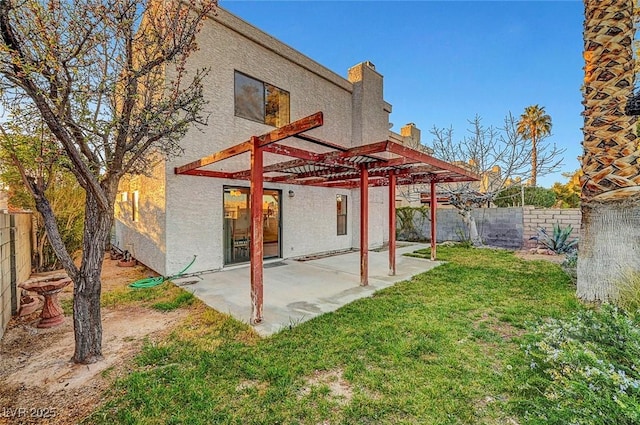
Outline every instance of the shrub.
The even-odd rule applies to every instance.
[[[530,240],[535,240],[554,252],[558,254],[568,253],[575,249],[578,242],[578,238],[568,239],[573,230],[571,224],[564,228],[561,228],[559,224],[555,223],[553,227],[553,231],[550,235],[545,228],[537,228],[537,235],[530,238]]]
[[[553,190],[540,187],[524,187],[524,199],[525,205],[531,205],[536,207],[547,208],[552,207],[556,202],[556,195]],[[510,186],[500,191],[493,201],[496,206],[503,207],[520,206],[522,202],[522,186]]]
[[[400,240],[413,241],[423,241],[426,239],[423,233],[424,224],[428,219],[428,209],[424,207],[400,207],[396,209],[397,226],[396,231],[397,238]]]
[[[532,398],[524,402],[525,415],[531,423],[560,424],[615,424],[620,425],[640,423],[640,314],[628,313],[610,305],[603,305],[600,311],[584,311],[565,321],[555,320],[540,326],[533,335],[533,342],[526,346],[525,354],[530,365]]]

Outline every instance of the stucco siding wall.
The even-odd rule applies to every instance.
[[[190,271],[218,270],[223,266],[223,187],[225,180],[191,176],[181,176],[177,179],[170,175],[167,184],[168,195],[167,202],[167,254],[166,266],[168,274],[176,273],[192,259],[194,255],[198,256]],[[239,185],[245,186],[248,182],[243,182]]]
[[[304,186],[265,184],[266,189],[281,190],[281,249],[283,258],[297,257],[320,252],[347,249],[352,247],[352,235],[354,231],[353,199],[349,190],[317,188]],[[167,266],[168,274],[178,271],[195,255],[199,256],[190,271],[218,270],[224,266],[223,249],[223,189],[225,185],[247,187],[249,182],[186,176],[191,181],[191,186],[194,192],[178,192],[172,201],[187,207],[170,208],[168,212],[168,234],[173,235],[167,239],[167,250],[170,254],[167,258]],[[337,236],[336,194],[348,194],[347,235]],[[294,197],[288,197],[288,190],[294,190]],[[199,214],[191,214],[196,209]]]
[[[200,131],[192,127],[185,139],[185,151],[182,156],[168,164],[171,169],[175,166],[184,164],[246,140],[250,137],[272,131],[273,127],[236,116],[234,112],[234,71],[236,70],[289,92],[291,122],[319,111],[323,112],[325,125],[307,133],[320,138],[347,146],[352,144],[351,130],[352,116],[351,83],[334,74],[333,82],[318,74],[330,72],[316,63],[313,67],[314,72],[282,55],[296,52],[280,43],[280,49],[275,50],[272,38],[220,9],[219,16],[206,22],[198,38],[199,49],[189,60],[189,69],[211,68],[204,82],[204,96],[210,103],[204,108],[209,114],[208,125]],[[216,169],[228,169],[248,168],[250,155],[244,154],[221,163]],[[245,35],[224,25],[240,25],[239,30],[245,31],[254,30],[252,36],[263,45],[251,40]],[[314,148],[309,143],[300,141],[288,142],[304,148]],[[272,155],[265,154],[265,165],[273,161]],[[315,63],[309,60],[305,65],[311,67]]]
[[[354,230],[354,223],[352,210],[354,201],[349,190],[341,189],[329,189],[294,186],[288,186],[283,192],[283,220],[282,225],[283,257],[295,257],[320,252],[348,249],[352,247],[351,236]],[[347,195],[347,235],[337,235],[337,219],[336,198],[337,194]],[[287,195],[289,189],[294,190],[295,196],[291,199]]]
[[[353,121],[352,123],[354,144],[358,145],[371,143],[388,139],[389,133],[389,128],[388,123],[391,106],[383,100],[383,76],[374,69],[374,65],[369,62],[357,65],[349,69],[348,73],[349,79],[354,84],[353,97]]]
[[[155,165],[148,176],[136,176],[122,179],[115,205],[115,234],[112,243],[122,250],[127,250],[140,262],[161,274],[166,274],[166,238],[165,227],[166,223],[165,172],[164,162],[162,161]],[[138,209],[139,217],[138,221],[133,221],[133,191],[139,192]],[[126,201],[122,196],[126,192]]]
[[[373,187],[369,189],[369,204],[368,217],[369,225],[368,240],[370,249],[378,248],[389,241],[388,206],[388,188],[384,187]],[[351,191],[354,199],[353,217],[354,229],[352,243],[354,248],[360,248],[360,194],[359,189],[355,189]]]

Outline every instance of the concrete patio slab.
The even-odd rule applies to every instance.
[[[375,292],[442,264],[428,260],[406,257],[401,254],[429,246],[422,244],[406,245],[402,242],[403,246],[397,249],[397,275],[388,276],[388,251],[369,251],[369,287],[360,287],[359,264],[359,252],[352,252],[308,261],[282,260],[265,264],[264,273],[264,289],[263,322],[254,327],[259,334],[266,336],[325,313],[333,311],[355,300],[372,295]],[[209,306],[223,313],[227,313],[242,322],[249,323],[251,314],[250,291],[250,269],[247,265],[201,275],[199,282],[184,287]],[[184,280],[193,278],[175,279],[177,284]]]

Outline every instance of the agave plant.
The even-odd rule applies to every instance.
[[[537,228],[537,234],[529,239],[534,240],[543,245],[547,248],[558,254],[567,253],[575,249],[578,242],[578,238],[568,239],[573,230],[572,226],[570,225],[562,229],[557,222],[553,227],[553,233],[549,234],[545,228]]]

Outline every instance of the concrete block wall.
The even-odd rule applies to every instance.
[[[0,339],[12,315],[12,290],[11,267],[11,232],[10,215],[6,214],[0,213]]]
[[[31,233],[32,217],[30,213],[12,215],[5,213],[0,213],[0,338],[2,337],[13,312],[19,308],[20,289],[15,285],[29,278],[31,271]]]
[[[524,248],[531,248],[536,246],[536,241],[529,239],[536,234],[538,228],[544,228],[548,231],[552,231],[554,224],[557,223],[563,228],[569,225],[573,227],[572,237],[577,237],[578,235],[581,223],[581,211],[579,208],[565,209],[546,209],[530,207],[525,207],[523,211],[524,241]]]
[[[580,209],[540,209],[532,207],[511,207],[507,208],[481,208],[473,210],[472,214],[475,219],[479,234],[485,244],[511,249],[523,249],[536,247],[536,242],[529,239],[536,234],[538,228],[542,227],[551,232],[554,224],[559,223],[561,227],[572,226],[574,230],[571,237],[578,237],[581,220],[581,214]],[[449,240],[458,241],[465,240],[469,237],[467,228],[457,210],[453,208],[442,208],[437,211],[437,241],[441,242]],[[420,237],[425,240],[430,240],[430,221],[419,216],[414,219],[414,225],[418,229]],[[401,240],[404,235],[397,235]]]
[[[523,213],[521,208],[483,208],[473,210],[472,215],[475,219],[479,234],[485,244],[513,249],[521,249],[523,240]],[[457,209],[438,209],[437,216],[437,241],[454,240],[458,241],[469,238],[467,229]],[[429,236],[430,221],[424,224],[423,234]]]

